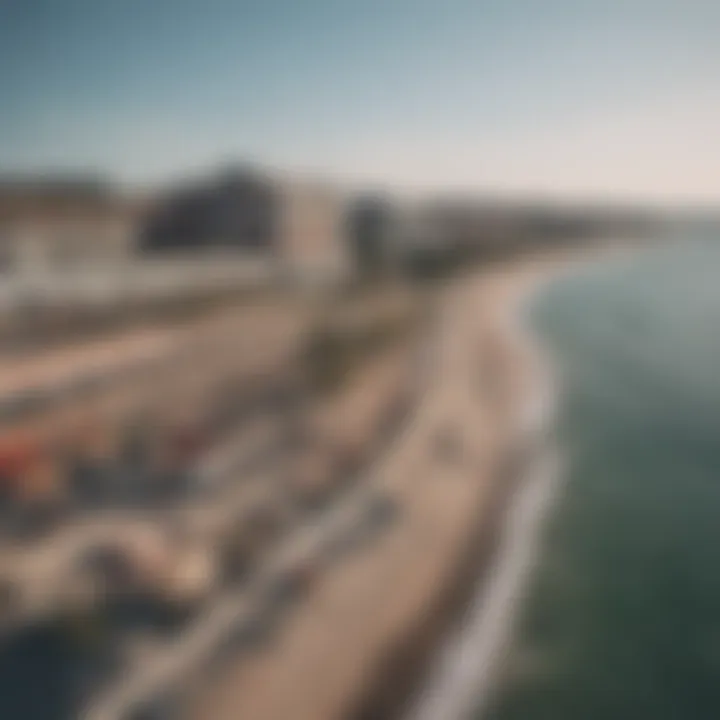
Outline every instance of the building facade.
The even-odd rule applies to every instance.
[[[143,252],[154,254],[235,251],[267,253],[275,252],[279,236],[278,208],[279,194],[276,185],[263,175],[245,170],[236,170],[171,190],[160,196],[143,224],[139,238],[139,246]]]
[[[0,181],[0,273],[22,274],[36,272],[51,272],[72,266],[87,264],[118,264],[127,261],[133,255],[137,222],[137,209],[134,204],[96,181],[62,180],[38,182]]]
[[[274,177],[251,170],[236,170],[171,191],[160,198],[144,225],[140,235],[140,250],[148,255],[201,254],[205,256],[230,253],[235,257],[264,257],[277,263],[278,268],[291,275],[322,278],[336,276],[346,268],[345,209],[343,195],[331,185],[298,179]]]
[[[278,184],[280,201],[278,252],[284,266],[289,272],[303,279],[323,281],[332,281],[344,277],[350,269],[349,247],[347,233],[347,203],[342,191],[328,184],[303,180],[286,180]]]

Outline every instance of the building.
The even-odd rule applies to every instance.
[[[232,254],[236,257],[258,257],[270,259],[284,271],[296,275],[317,278],[335,277],[344,270],[346,243],[344,238],[345,216],[343,195],[331,185],[299,179],[274,177],[257,171],[241,168],[176,188],[160,197],[145,223],[140,236],[140,248],[145,254],[162,256],[200,254],[204,256]]]
[[[350,268],[349,246],[347,234],[347,203],[341,190],[329,184],[304,180],[286,180],[278,184],[280,202],[279,233],[277,249],[285,268],[293,274],[309,280],[330,281],[343,278]]]
[[[272,181],[259,173],[241,169],[226,172],[211,178],[177,187],[159,197],[144,223],[140,233],[139,243],[142,251],[153,254],[212,252],[240,250],[246,252],[275,253],[279,235],[279,193]]]
[[[398,233],[407,224],[399,222],[401,215],[393,202],[382,195],[364,195],[355,199],[347,212],[347,225],[348,241],[354,264],[359,273],[372,275],[387,269],[397,254]]]
[[[40,180],[10,179],[0,180],[0,273],[50,272],[79,264],[117,264],[126,261],[134,253],[135,235],[139,208],[136,204],[114,192],[112,188],[97,180],[71,177]]]

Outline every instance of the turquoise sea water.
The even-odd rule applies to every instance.
[[[530,578],[511,647],[500,668],[500,680],[481,716],[495,720],[686,720],[720,718],[720,243],[705,239],[596,267],[557,282],[544,292],[533,309],[533,319],[554,364],[562,388],[556,434],[566,459],[565,478],[540,538],[539,561]]]

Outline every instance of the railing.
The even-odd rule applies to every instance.
[[[205,292],[265,283],[277,279],[280,271],[276,262],[269,258],[212,257],[208,258],[157,259],[134,260],[119,264],[86,263],[55,269],[42,267],[29,271],[4,275],[0,280],[0,314],[7,315],[27,307],[69,307],[106,308],[200,294]]]

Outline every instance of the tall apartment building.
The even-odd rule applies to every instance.
[[[210,253],[222,251],[235,251],[267,253],[274,252],[278,236],[278,193],[275,184],[265,176],[244,170],[235,170],[208,179],[182,185],[160,195],[141,230],[139,240],[140,249],[149,253]]]
[[[259,256],[274,260],[285,273],[312,279],[335,278],[346,269],[345,206],[342,194],[330,185],[298,179],[286,179],[244,169],[226,173],[176,189],[159,198],[141,233],[140,248],[150,254],[199,253],[205,255],[230,252],[236,256]]]

